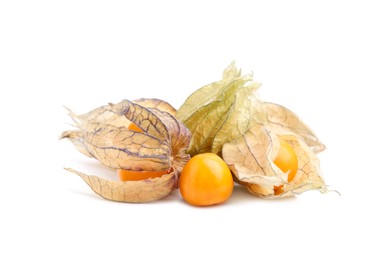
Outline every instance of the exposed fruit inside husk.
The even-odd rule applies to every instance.
[[[194,92],[179,109],[176,115],[192,132],[192,137],[189,152],[193,154],[212,152],[221,155],[232,171],[235,181],[245,186],[251,192],[256,195],[271,198],[291,196],[313,188],[325,192],[326,187],[320,173],[319,161],[316,154],[325,149],[312,130],[294,113],[282,106],[260,100],[256,94],[261,84],[254,82],[251,74],[242,75],[233,62],[223,73],[222,80],[207,85]],[[288,174],[282,162],[278,160],[274,162],[282,145],[292,151],[297,162],[292,163],[298,167]],[[283,140],[282,144],[279,139]]]
[[[190,132],[183,124],[174,117],[175,109],[164,101],[155,99],[143,99],[134,101],[125,100],[117,104],[109,104],[82,115],[77,115],[72,112],[70,114],[78,129],[63,132],[61,138],[68,138],[80,152],[90,157],[94,157],[103,164],[116,170],[133,173],[143,180],[127,181],[113,181],[105,180],[96,176],[91,176],[72,170],[85,180],[95,192],[105,198],[118,201],[133,202],[142,202],[154,200],[164,197],[174,189],[178,187],[178,176],[183,167],[190,157],[187,153],[190,139]],[[164,173],[159,176],[149,177],[150,172],[159,172]]]

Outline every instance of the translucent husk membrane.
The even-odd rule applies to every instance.
[[[252,75],[242,75],[233,62],[224,72],[222,80],[214,82],[199,89],[189,97],[176,113],[176,117],[184,123],[192,133],[189,153],[193,155],[206,152],[212,152],[221,156],[229,166],[237,182],[243,185],[252,193],[259,196],[273,198],[291,196],[309,190],[315,189],[324,192],[326,187],[320,173],[319,161],[316,154],[324,150],[325,146],[320,142],[314,133],[295,113],[280,105],[261,101],[255,94],[261,85],[253,81]],[[282,172],[273,162],[279,150],[280,145],[279,138],[286,140],[293,148],[298,158],[298,170],[296,176],[291,182],[287,182],[287,174]],[[283,185],[282,192],[275,194],[273,187]]]
[[[106,166],[116,169],[123,169],[135,171],[159,171],[173,169],[170,173],[157,178],[135,181],[116,181],[108,180],[95,176],[88,175],[72,169],[65,168],[81,177],[91,188],[96,193],[106,199],[125,202],[145,202],[159,199],[165,197],[178,186],[178,176],[190,156],[187,153],[190,137],[190,131],[174,117],[176,110],[166,102],[156,99],[140,99],[133,101],[125,100],[117,104],[111,104],[97,108],[85,114],[78,115],[70,111],[70,115],[74,122],[77,129],[63,132],[61,138],[69,139],[82,154],[96,159]],[[131,123],[136,124],[143,132],[132,131],[127,128]]]

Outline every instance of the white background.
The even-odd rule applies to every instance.
[[[392,86],[392,10],[387,1],[200,1],[189,3],[181,1],[0,1],[0,111],[1,115],[0,246],[0,259],[224,259],[230,256],[234,259],[338,259],[346,258],[391,259],[390,240],[391,228],[391,137],[390,114],[392,110],[388,91]],[[327,184],[342,194],[308,192],[294,198],[274,201],[258,199],[237,186],[233,195],[226,204],[205,208],[197,208],[185,204],[177,191],[162,201],[145,204],[130,204],[110,202],[98,197],[78,177],[63,170],[67,165],[91,173],[100,172],[99,165],[81,155],[67,142],[58,140],[60,133],[70,127],[64,104],[80,114],[109,102],[146,97],[162,98],[178,108],[189,94],[204,85],[220,79],[222,71],[234,59],[245,73],[253,72],[255,80],[263,83],[260,95],[263,99],[284,105],[299,114],[328,147],[320,156],[322,170]]]

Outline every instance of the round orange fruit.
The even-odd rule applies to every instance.
[[[218,155],[211,153],[202,153],[204,154],[199,154],[191,158],[184,167],[180,177],[180,191],[183,198],[189,204],[197,206],[206,206],[223,203],[229,198],[232,193],[234,185],[233,179],[230,170],[224,161]]]

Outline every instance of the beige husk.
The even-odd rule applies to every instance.
[[[233,62],[223,73],[222,80],[207,85],[194,92],[177,111],[176,117],[186,125],[192,133],[192,137],[189,151],[192,155],[207,152],[212,152],[221,155],[232,171],[235,180],[246,187],[252,193],[260,196],[272,198],[291,196],[313,188],[322,191],[326,190],[323,180],[320,175],[319,160],[315,154],[325,149],[324,145],[320,142],[312,130],[294,113],[283,106],[262,101],[255,95],[261,84],[252,81],[252,75],[242,75]],[[273,162],[279,150],[279,138],[286,140],[293,148],[298,158],[298,171],[293,181],[287,182],[287,173],[283,173]],[[281,193],[274,195],[274,186],[284,185]]]
[[[106,199],[121,202],[129,202],[133,203],[146,202],[157,200],[167,196],[177,185],[177,172],[173,172],[169,174],[166,174],[159,178],[136,181],[114,181],[108,180],[94,176],[88,175],[70,168],[65,169],[76,174],[86,182],[95,193]]]
[[[142,181],[129,181],[125,182],[105,180],[96,176],[90,176],[74,170],[69,169],[84,179],[95,192],[106,199],[128,202],[144,202],[159,199],[167,195],[178,186],[177,180],[182,168],[189,159],[189,155],[186,152],[189,146],[190,134],[189,130],[173,116],[175,109],[164,101],[156,99],[142,99],[134,101],[125,100],[117,104],[111,104],[95,109],[88,113],[81,115],[77,115],[70,110],[70,115],[75,123],[77,130],[66,131],[62,133],[61,138],[68,138],[82,154],[95,158],[105,165],[114,169],[123,169],[135,171],[159,171],[172,169],[172,172],[161,177]],[[144,132],[137,132],[127,129],[131,122],[135,124]]]
[[[248,130],[247,133],[230,143],[226,143],[223,148],[223,158],[230,168],[238,181],[242,184],[251,192],[256,195],[273,198],[292,196],[308,190],[315,189],[322,191],[327,191],[320,173],[319,161],[317,157],[303,140],[291,132],[287,132],[275,126],[274,132],[267,125],[257,125]],[[298,171],[294,178],[291,182],[287,182],[288,174],[281,171],[273,162],[279,150],[280,143],[279,138],[283,139],[293,147],[298,159]],[[282,192],[275,195],[274,187],[283,185]]]

